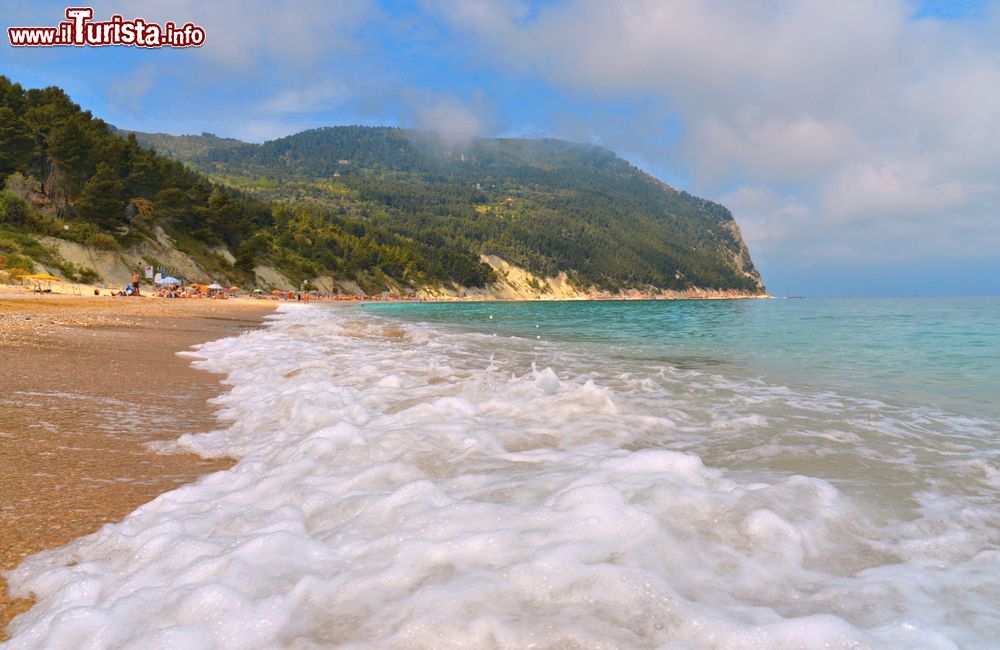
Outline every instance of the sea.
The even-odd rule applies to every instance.
[[[191,354],[194,365],[226,375],[227,392],[214,400],[222,418],[216,431],[182,437],[170,447],[239,460],[234,467],[165,494],[123,519],[69,545],[31,557],[7,575],[16,593],[34,592],[38,604],[12,624],[7,648],[353,648],[997,648],[1000,640],[1000,298],[364,304],[282,306],[266,327],[203,345]]]

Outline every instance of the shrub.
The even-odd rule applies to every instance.
[[[6,190],[0,190],[0,222],[15,223],[22,223],[28,218],[29,210],[27,203],[22,199],[11,192]]]
[[[69,228],[56,227],[51,229],[51,235],[89,246],[107,250],[116,250],[119,246],[116,238],[112,235],[102,231],[94,224],[82,221],[72,221],[67,224]]]
[[[0,255],[0,266],[11,271],[25,271],[30,273],[34,266],[32,260],[26,256],[10,252]]]
[[[91,268],[81,267],[76,276],[78,282],[85,284],[92,284],[101,281],[101,275]]]
[[[34,177],[30,176],[25,176],[18,171],[8,176],[4,184],[4,189],[9,192],[22,199],[27,200],[32,193],[40,191],[40,185]]]
[[[87,236],[85,240],[85,244],[98,248],[108,250],[116,250],[118,247],[118,243],[115,237],[107,233],[99,232],[95,232]]]
[[[50,263],[57,268],[65,278],[74,282],[85,284],[95,283],[102,278],[95,270],[88,267],[78,266],[61,258],[51,260]]]

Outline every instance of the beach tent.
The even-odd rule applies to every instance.
[[[257,288],[253,290],[254,295],[255,294],[263,294],[264,292],[262,289],[258,288]]]

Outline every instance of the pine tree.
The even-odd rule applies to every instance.
[[[152,152],[144,151],[137,155],[131,163],[130,168],[125,180],[127,195],[132,198],[138,197],[153,198],[156,188],[160,183],[160,171],[157,158]]]
[[[249,241],[243,241],[236,249],[234,266],[238,269],[245,272],[252,272],[255,266],[254,254],[253,247]]]
[[[61,190],[70,198],[76,196],[87,176],[92,143],[76,118],[70,118],[52,128],[48,142],[48,150],[49,156],[59,171],[62,182]]]
[[[11,108],[5,106],[0,109],[0,179],[14,172],[19,171],[26,172],[30,164],[34,143],[29,127]]]
[[[84,185],[80,196],[75,205],[79,215],[82,219],[94,223],[107,231],[125,223],[125,203],[121,196],[125,185],[109,165],[103,162],[98,165],[96,172]]]

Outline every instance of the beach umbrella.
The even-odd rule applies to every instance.
[[[257,288],[253,290],[254,295],[255,294],[263,294],[264,292],[262,289],[258,288]]]
[[[37,281],[60,281],[61,279],[55,276],[48,274],[29,274],[23,275],[16,276],[22,279],[32,280]]]
[[[25,274],[17,276],[22,280],[28,280],[34,283],[35,291],[42,292],[42,282],[46,282],[46,291],[51,292],[51,282],[56,281],[62,281],[58,277],[48,274]]]
[[[223,287],[216,283],[211,284],[207,285],[207,289],[212,290],[219,290],[223,289]]]
[[[234,291],[239,291],[239,287],[237,286],[232,286],[227,290],[231,291],[236,292]]]
[[[182,282],[176,278],[171,276],[160,278],[160,279],[156,281],[156,284],[165,285],[178,285]]]
[[[272,293],[272,295],[274,295],[278,296],[283,295],[283,291],[279,290],[273,290]]]

